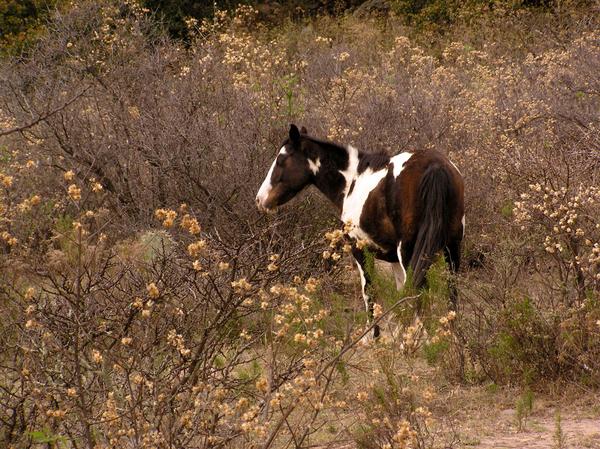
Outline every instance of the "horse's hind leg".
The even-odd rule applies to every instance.
[[[404,267],[404,272],[407,273],[410,266],[410,260],[412,259],[414,246],[414,240],[407,240],[401,242],[398,247],[398,256],[400,264]],[[422,316],[423,302],[421,297],[418,297],[416,304],[416,312],[419,317]],[[412,285],[413,289],[416,286]]]
[[[366,266],[366,258],[362,251],[353,247],[352,253],[354,257],[361,279],[362,294],[365,304],[365,308],[370,322],[374,319],[374,301],[370,294],[371,278],[371,274]],[[373,334],[375,338],[378,338],[380,334],[380,329],[378,325],[375,325],[373,329]]]
[[[444,256],[450,271],[449,285],[450,299],[450,308],[455,311],[457,310],[458,294],[455,276],[460,267],[460,249],[461,239],[452,239],[444,249]]]
[[[401,249],[403,244],[399,243],[397,250],[398,263],[393,263],[392,266],[396,283],[396,289],[400,292],[404,286],[406,279],[406,274],[407,264],[403,263],[402,253]]]

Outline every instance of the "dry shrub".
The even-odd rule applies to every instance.
[[[303,204],[276,217],[262,217],[253,206],[255,192],[281,142],[283,128],[272,127],[271,112],[256,103],[252,96],[229,82],[223,75],[236,76],[228,58],[235,58],[236,42],[220,41],[228,36],[237,40],[236,32],[216,34],[206,44],[187,51],[178,43],[167,40],[134,3],[99,5],[89,4],[75,5],[68,15],[57,16],[54,30],[27,61],[15,61],[4,73],[2,112],[19,123],[28,123],[28,116],[45,117],[47,110],[60,109],[23,135],[9,142],[10,151],[19,148],[50,173],[74,171],[79,179],[95,178],[104,188],[103,204],[115,215],[115,225],[121,224],[121,235],[129,234],[131,228],[142,228],[150,224],[154,210],[168,204],[189,203],[208,232],[218,230],[220,238],[235,247],[251,240],[259,240],[261,251],[281,252],[286,245],[280,228],[289,220],[297,224],[292,232],[304,248],[311,248],[319,238],[318,230],[330,216],[323,214],[316,220],[305,212]],[[37,181],[52,187],[54,175]],[[279,126],[287,125],[288,119],[279,118]],[[77,100],[61,109],[73,97]],[[312,264],[318,260],[314,251]],[[269,228],[273,231],[266,235],[264,230]],[[305,210],[314,208],[313,202]]]
[[[157,209],[154,216],[163,229],[152,229],[113,244],[104,232],[110,230],[110,215],[91,207],[103,193],[96,185],[77,187],[72,173],[67,171],[62,205],[47,214],[54,227],[49,237],[35,246],[47,248],[45,255],[33,262],[23,230],[1,269],[8,275],[0,284],[6,314],[0,331],[7,348],[3,355],[1,420],[6,424],[1,435],[4,444],[25,447],[41,443],[93,448],[116,447],[141,447],[146,448],[283,447],[290,444],[347,440],[355,429],[348,423],[323,436],[321,429],[358,414],[355,404],[356,392],[346,384],[363,370],[357,343],[372,329],[355,326],[350,320],[340,323],[322,303],[319,280],[296,277],[291,285],[280,284],[280,271],[290,271],[288,257],[271,253],[267,265],[249,259],[247,254],[231,255],[221,241],[208,235],[186,207]],[[410,441],[418,426],[418,439],[425,430],[425,420],[431,417],[426,408],[403,408],[392,413],[401,425],[390,441]],[[379,345],[378,354],[388,382],[406,381],[404,374],[398,378],[388,360],[400,360],[397,342],[391,340]],[[403,337],[407,346],[417,343],[408,330]]]
[[[366,372],[355,374],[361,383],[356,396],[358,402],[364,404],[357,412],[359,424],[354,431],[354,438],[359,448],[365,449],[376,448],[425,448],[452,447],[457,441],[457,435],[452,426],[442,386],[437,383],[431,371],[426,370],[420,356],[423,352],[432,355],[435,347],[444,347],[455,338],[451,329],[456,316],[454,311],[438,319],[436,324],[424,323],[417,319],[409,325],[395,325],[392,331],[384,334],[380,341],[369,348],[368,356],[370,360]]]
[[[292,440],[304,441],[322,426],[320,415],[325,408],[338,407],[330,394],[340,374],[336,367],[356,343],[349,335],[340,338],[322,331],[330,312],[317,300],[318,280],[295,278],[296,285],[281,285],[282,272],[293,272],[294,259],[284,254],[270,254],[267,265],[243,252],[231,254],[229,246],[203,232],[197,219],[184,206],[180,210],[158,209],[155,214],[164,230],[150,230],[111,245],[108,235],[111,217],[100,209],[90,208],[102,191],[93,183],[91,199],[74,181],[68,171],[63,202],[72,209],[70,217],[60,205],[48,213],[54,227],[49,237],[36,245],[48,249],[38,260],[31,259],[24,230],[19,235],[22,241],[10,242],[11,252],[1,266],[4,276],[0,284],[5,313],[0,332],[7,348],[2,355],[2,384],[0,418],[4,424],[1,436],[3,444],[27,447],[35,443],[64,444],[75,447],[101,448],[106,447],[266,447]],[[294,427],[281,426],[291,420]]]

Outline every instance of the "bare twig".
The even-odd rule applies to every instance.
[[[6,130],[0,132],[0,137],[24,131],[35,126],[39,123],[47,119],[57,113],[63,110],[73,103],[83,95],[91,87],[89,86],[73,97],[68,101],[60,106],[49,111],[41,115],[37,118],[30,122],[24,125],[19,126]]]

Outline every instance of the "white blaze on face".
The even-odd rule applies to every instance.
[[[259,190],[256,197],[256,201],[259,208],[265,208],[264,204],[265,204],[272,189],[271,179],[273,171],[276,165],[277,158],[279,155],[286,154],[286,148],[282,147],[279,152],[278,155],[273,162]]]

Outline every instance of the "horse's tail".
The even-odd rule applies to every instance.
[[[421,204],[422,210],[410,262],[413,274],[413,286],[419,288],[423,286],[427,270],[432,264],[434,255],[447,245],[449,230],[449,220],[450,216],[449,203],[451,191],[451,183],[450,174],[442,165],[435,163],[426,168],[419,185],[417,197]]]

